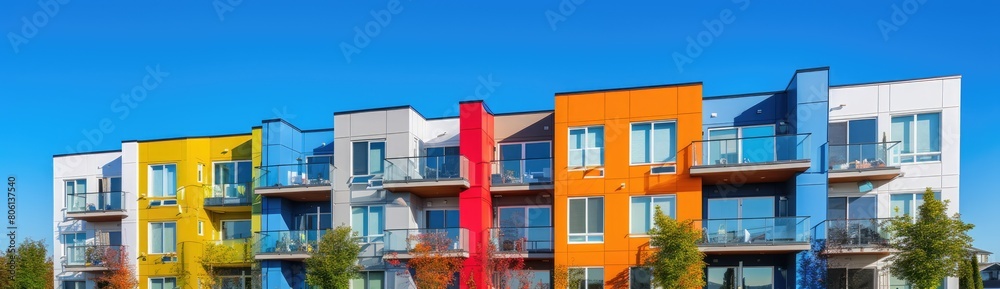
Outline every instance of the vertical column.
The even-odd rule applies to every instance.
[[[460,102],[460,154],[469,160],[469,178],[470,188],[462,192],[459,197],[460,221],[460,227],[467,229],[469,233],[469,257],[465,262],[463,271],[459,280],[459,287],[465,289],[474,281],[477,288],[489,288],[483,266],[487,259],[486,250],[489,241],[486,237],[492,220],[492,202],[490,194],[489,171],[489,164],[492,159],[494,142],[493,133],[493,115],[482,101]]]

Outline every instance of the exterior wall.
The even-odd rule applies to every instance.
[[[702,115],[702,84],[683,85],[596,92],[588,92],[556,95],[554,160],[555,192],[554,221],[555,233],[555,264],[570,267],[604,267],[604,280],[608,281],[627,276],[629,267],[637,264],[637,255],[648,246],[648,238],[629,235],[629,214],[621,213],[629,210],[630,196],[672,194],[676,196],[678,220],[701,219],[701,179],[690,177],[689,170],[692,162],[688,148],[692,142],[701,139]],[[650,165],[630,165],[629,142],[630,123],[656,120],[677,120],[677,174],[649,175]],[[570,244],[568,240],[568,197],[604,196],[604,243]],[[568,128],[603,124],[605,128],[605,151],[604,176],[600,177],[591,170],[579,170],[568,167]]]
[[[138,156],[139,220],[138,225],[140,250],[139,267],[139,288],[149,288],[149,277],[178,277],[178,286],[185,288],[196,288],[199,280],[206,278],[206,274],[200,262],[206,241],[219,239],[220,220],[251,219],[251,213],[214,213],[204,210],[204,198],[212,193],[213,163],[221,161],[252,160],[253,144],[251,135],[212,137],[140,142],[136,145]],[[162,255],[150,253],[149,222],[176,222],[177,262],[163,262]],[[177,197],[152,197],[150,191],[149,166],[157,164],[176,164]],[[150,201],[176,199],[179,205],[150,207]],[[204,165],[202,182],[198,182],[197,167],[200,163]],[[205,223],[202,236],[197,233],[198,221]]]
[[[93,280],[99,273],[89,273],[69,272],[64,269],[67,254],[61,234],[85,232],[88,245],[100,243],[98,235],[104,232],[119,231],[122,235],[122,243],[131,256],[135,256],[135,252],[137,246],[135,221],[137,214],[137,208],[135,202],[128,202],[135,199],[134,190],[129,190],[123,185],[122,191],[128,192],[122,197],[122,203],[128,215],[124,220],[105,222],[89,222],[81,220],[70,219],[66,217],[67,211],[65,181],[85,179],[87,184],[87,193],[97,193],[99,189],[99,179],[113,177],[127,177],[123,170],[123,160],[122,151],[60,156],[53,157],[53,226],[54,230],[52,238],[53,244],[54,280],[58,289],[64,281],[86,281],[86,288],[96,288]],[[134,258],[129,258],[130,262],[134,265]]]
[[[491,227],[492,219],[492,198],[490,192],[490,164],[493,159],[495,142],[494,137],[494,116],[482,101],[476,102],[465,102],[460,104],[461,142],[460,153],[468,159],[472,171],[469,175],[470,188],[459,194],[460,218],[460,226],[469,230],[470,256],[465,262],[459,284],[461,288],[468,288],[470,283],[486,287],[488,278],[484,269],[488,257],[485,250],[489,245],[487,230]]]

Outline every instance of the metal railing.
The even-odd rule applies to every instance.
[[[383,182],[401,182],[431,180],[444,180],[467,179],[471,173],[472,167],[466,157],[459,155],[450,155],[446,156],[426,156],[395,158],[389,158],[385,159],[385,173],[383,177]]]
[[[826,249],[841,249],[865,247],[887,248],[891,239],[887,229],[889,225],[889,219],[885,218],[873,218],[869,219],[838,219],[826,220],[816,225],[813,229],[813,238],[817,240],[825,240],[824,245]]]
[[[328,185],[332,184],[333,168],[333,164],[324,162],[320,163],[304,163],[274,165],[262,166],[258,168],[260,173],[255,185],[256,188],[280,187],[297,186],[311,186]]]
[[[695,141],[691,145],[692,158],[695,166],[709,166],[716,165],[721,166],[743,164],[765,163],[772,162],[802,160],[810,159],[810,134],[798,134],[796,135],[783,135]]]
[[[439,253],[448,252],[468,252],[469,240],[469,233],[468,229],[462,228],[448,228],[446,229],[394,229],[385,231],[385,252],[396,253],[405,253],[414,251],[420,244],[427,247],[421,247],[430,252],[435,252]]]
[[[243,206],[252,205],[252,183],[247,183],[221,184],[214,184],[213,187],[212,195],[204,199],[204,206]]]
[[[119,262],[123,261],[124,246],[120,245],[66,245],[62,263],[64,267],[99,267],[106,266],[108,262]]]
[[[499,252],[522,252],[526,253],[543,252],[553,252],[553,228],[550,226],[540,226],[538,227],[501,227],[489,229],[490,239]]]
[[[715,219],[695,220],[694,225],[703,228],[703,235],[698,244],[709,246],[725,246],[768,245],[794,243],[808,243],[810,239],[810,232],[809,217],[796,216],[790,217],[748,218],[726,219]]]
[[[257,247],[256,254],[308,254],[314,252],[318,247],[319,241],[327,230],[286,230],[284,231],[263,231],[256,234],[255,246]]]
[[[125,211],[126,207],[125,192],[95,192],[91,193],[74,194],[66,196],[66,205],[67,213],[89,213],[115,211]]]
[[[254,238],[241,238],[239,239],[233,239],[210,241],[205,244],[204,248],[203,259],[215,264],[235,264],[248,263],[254,261],[254,248],[253,244]]]
[[[493,185],[511,185],[541,183],[551,183],[553,180],[552,176],[553,158],[535,158],[530,159],[496,160],[491,163],[491,181]]]
[[[894,141],[892,142],[885,142],[854,144],[829,145],[829,154],[828,161],[830,170],[856,170],[873,169],[889,167],[898,167],[899,163],[900,141]]]

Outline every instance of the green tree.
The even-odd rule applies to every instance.
[[[357,241],[353,232],[350,227],[343,225],[331,230],[327,230],[319,243],[318,248],[306,262],[306,280],[309,285],[325,288],[348,288],[351,280],[360,277],[360,267],[356,263],[361,247]]]
[[[701,237],[701,233],[693,226],[692,221],[686,221],[680,222],[663,214],[658,205],[655,209],[654,226],[649,232],[650,238],[650,245],[656,249],[644,259],[645,266],[651,267],[654,282],[661,288],[700,288],[705,286],[704,271],[705,265],[704,260],[704,253],[698,250],[697,243]]]
[[[923,203],[918,210],[918,215],[916,219],[912,216],[906,215],[890,219],[888,229],[891,236],[890,247],[898,252],[891,257],[890,273],[899,278],[908,281],[916,289],[932,289],[937,288],[943,278],[950,276],[959,276],[968,255],[967,249],[971,246],[972,238],[966,233],[975,226],[961,222],[959,214],[949,217],[946,213],[948,202],[939,201],[929,187],[923,195]]]
[[[7,287],[11,283],[0,282],[0,284],[4,284],[3,288],[33,289],[38,288],[53,288],[54,277],[53,272],[53,262],[48,253],[44,241],[35,241],[30,239],[26,239],[19,245],[14,253],[5,255],[4,261],[13,261],[15,266],[14,272],[16,276],[12,287]],[[8,269],[9,263],[3,263],[4,270]]]
[[[968,288],[979,289],[984,289],[984,285],[982,279],[981,273],[979,270],[979,264],[977,259],[975,255],[972,255],[969,260],[969,270],[971,286]]]

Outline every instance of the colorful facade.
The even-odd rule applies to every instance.
[[[555,94],[554,110],[494,113],[483,100],[460,102],[458,115],[430,118],[409,106],[334,112],[331,128],[304,130],[282,119],[265,120],[248,134],[123,142],[121,151],[54,156],[56,282],[60,288],[96,288],[91,278],[108,270],[89,258],[95,252],[127,252],[136,268],[141,288],[307,288],[305,264],[326,230],[345,224],[354,230],[363,249],[357,258],[363,272],[350,288],[415,288],[412,270],[406,270],[417,237],[435,233],[448,243],[442,254],[464,260],[453,288],[519,287],[525,281],[548,289],[563,272],[583,278],[582,288],[652,288],[649,269],[642,266],[642,256],[652,250],[647,234],[656,208],[679,220],[690,221],[704,234],[697,247],[705,253],[707,288],[890,288],[907,285],[889,274],[882,219],[916,211],[920,193],[929,186],[958,211],[960,80],[959,76],[831,86],[827,67],[795,71],[787,86],[776,91],[704,97],[702,82]],[[495,278],[484,269],[488,260],[523,258],[522,278]],[[957,288],[957,278],[942,280],[943,288]]]

